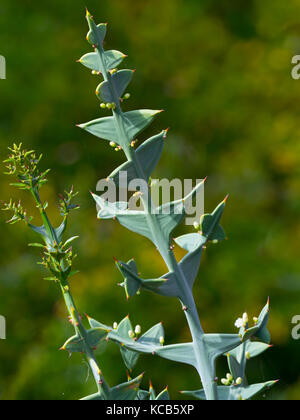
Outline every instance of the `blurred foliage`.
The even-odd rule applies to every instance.
[[[300,82],[291,78],[291,57],[300,53],[300,2],[292,0],[283,4],[281,0],[250,0],[246,2],[235,0],[156,0],[72,1],[2,0],[0,6],[0,52],[7,59],[7,81],[0,80],[1,103],[0,120],[1,161],[6,155],[8,145],[20,141],[44,154],[44,168],[51,167],[50,182],[44,191],[44,198],[53,203],[57,202],[57,193],[74,184],[79,192],[80,212],[72,216],[70,234],[81,234],[76,246],[79,254],[77,265],[81,272],[73,280],[74,294],[82,311],[106,323],[118,321],[130,312],[132,318],[145,329],[163,319],[169,344],[190,338],[179,303],[145,293],[127,304],[122,290],[116,286],[121,279],[113,263],[113,255],[125,261],[133,256],[146,267],[142,275],[151,277],[164,274],[164,266],[151,244],[114,223],[96,221],[94,205],[88,191],[94,190],[97,180],[106,176],[123,160],[122,155],[74,126],[100,115],[98,99],[93,95],[98,79],[74,61],[90,49],[85,40],[87,28],[83,13],[85,4],[100,21],[109,21],[107,45],[130,55],[125,65],[137,69],[131,89],[132,99],[125,104],[128,109],[143,107],[167,110],[149,130],[149,134],[171,126],[162,161],[156,172],[157,177],[200,178],[209,175],[206,187],[206,210],[210,211],[229,191],[230,197],[223,223],[230,241],[206,249],[195,292],[203,325],[208,332],[232,332],[235,319],[245,310],[255,316],[270,294],[271,300],[271,331],[275,347],[251,366],[252,380],[281,379],[281,383],[265,397],[272,399],[300,399],[300,343],[291,339],[291,318],[300,312],[300,262],[299,255],[300,223],[300,138],[299,111]],[[18,229],[5,225],[5,214],[1,215],[0,273],[0,313],[7,317],[7,341],[0,341],[0,388],[4,399],[77,399],[95,390],[81,356],[68,357],[57,350],[71,333],[63,303],[54,285],[43,281],[41,269],[35,263],[38,258],[26,245],[35,238],[22,225]],[[159,390],[168,383],[172,398],[178,398],[177,389],[199,389],[197,374],[191,369],[156,358],[142,357],[136,372],[145,371]],[[126,375],[117,347],[109,345],[98,350],[100,363],[111,384],[119,383]],[[20,193],[8,186],[8,180],[1,175],[1,199],[20,198]],[[57,208],[51,206],[52,217],[58,221]],[[182,227],[181,232],[188,232],[190,227]],[[32,208],[25,197],[25,207]]]

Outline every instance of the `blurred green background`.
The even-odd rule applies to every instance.
[[[93,93],[99,80],[75,61],[91,49],[86,42],[85,5],[89,8],[99,22],[110,22],[106,48],[118,49],[129,55],[125,65],[137,69],[130,91],[133,98],[125,104],[126,109],[153,108],[166,110],[142,138],[171,126],[162,160],[154,175],[159,178],[208,178],[205,195],[208,212],[230,192],[230,198],[223,221],[229,240],[206,250],[194,293],[205,330],[211,332],[234,332],[234,320],[246,310],[256,316],[270,295],[271,301],[270,326],[274,348],[249,364],[249,380],[258,381],[281,378],[281,383],[263,397],[267,399],[300,399],[300,343],[291,339],[292,317],[300,312],[300,264],[299,255],[300,223],[300,138],[299,111],[300,83],[291,78],[291,57],[300,53],[300,2],[295,0],[283,3],[279,0],[200,0],[114,0],[58,1],[2,0],[0,6],[0,53],[7,59],[7,80],[0,80],[0,159],[5,159],[7,147],[13,142],[20,142],[44,154],[43,166],[52,168],[49,183],[42,196],[51,203],[50,213],[54,221],[60,220],[55,205],[58,193],[74,184],[79,191],[80,212],[72,214],[69,233],[81,235],[76,245],[79,256],[76,264],[81,273],[73,278],[73,291],[80,310],[105,323],[117,322],[129,313],[134,323],[140,323],[144,330],[162,320],[165,325],[168,343],[189,340],[189,333],[178,302],[145,293],[127,303],[122,289],[115,286],[121,279],[113,263],[113,255],[125,261],[134,256],[144,277],[149,278],[165,273],[164,263],[148,241],[127,231],[114,222],[98,222],[89,190],[95,190],[97,180],[107,176],[123,159],[122,153],[116,153],[105,143],[76,128],[74,125],[100,116],[99,101]],[[54,284],[42,280],[42,270],[36,265],[39,255],[26,246],[36,238],[25,226],[7,227],[4,213],[1,217],[0,270],[0,313],[7,317],[7,341],[0,341],[0,387],[3,399],[79,399],[95,389],[83,357],[75,355],[70,358],[57,350],[72,333],[59,293]],[[199,380],[192,368],[145,356],[141,357],[135,373],[145,372],[159,391],[169,383],[172,398],[178,398],[178,390],[199,388]],[[116,345],[100,347],[97,354],[105,376],[112,385],[125,380],[125,371]],[[20,193],[8,186],[9,179],[0,174],[1,200],[20,197]],[[218,364],[219,376],[226,374],[225,359]],[[190,227],[183,226],[177,233],[190,232]],[[25,207],[35,212],[25,196]]]

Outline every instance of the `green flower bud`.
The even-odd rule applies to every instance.
[[[223,378],[222,377],[221,382],[222,384],[226,386],[230,385],[229,384],[229,381],[227,379]]]
[[[162,336],[161,335],[159,342],[160,340],[160,344],[163,345],[164,345],[165,341],[164,337]]]
[[[240,377],[236,379],[236,383],[237,385],[241,385],[242,383],[242,378]]]
[[[128,331],[128,336],[133,339],[135,337],[135,333],[131,330]]]
[[[130,98],[131,97],[130,93],[126,93],[124,96],[124,100],[125,98],[126,100]]]
[[[106,108],[106,104],[105,103],[101,103],[100,106],[103,110],[104,109]]]
[[[139,325],[138,324],[135,328],[135,334],[137,335],[141,334],[141,326]]]
[[[118,328],[118,324],[119,323],[115,322],[113,324],[113,329],[117,330],[116,329]]]
[[[200,226],[201,225],[197,222],[194,222],[193,227],[194,225],[195,230],[199,230]]]
[[[247,360],[250,360],[251,358],[251,356],[249,352],[245,352],[247,353],[245,355]]]

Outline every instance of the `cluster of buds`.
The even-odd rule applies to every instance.
[[[19,182],[12,185],[24,190],[28,190],[34,187],[39,188],[47,182],[46,177],[49,171],[48,169],[41,174],[38,170],[38,166],[43,155],[37,156],[33,150],[27,151],[22,149],[22,144],[16,145],[15,143],[12,148],[9,148],[10,154],[7,160],[5,160],[7,170],[6,174],[11,175],[15,175],[18,179]]]
[[[68,193],[68,191],[65,191],[65,195],[60,195],[59,206],[60,212],[63,217],[65,217],[69,214],[71,210],[77,209],[80,207],[77,205],[71,204],[72,200],[78,195],[78,192],[74,192],[74,190],[73,185],[71,189]]]
[[[226,378],[221,379],[221,383],[225,386],[230,386],[234,385],[238,386],[242,384],[243,380],[240,377],[235,380],[237,381],[234,381],[233,377],[229,372],[226,376]]]
[[[243,318],[238,318],[235,323],[236,328],[240,329],[241,328],[247,328],[249,321],[249,317],[247,313],[244,313],[242,317]],[[254,326],[255,324],[256,326],[258,322],[258,318],[257,317],[253,317]]]
[[[4,204],[3,212],[4,211],[9,211],[13,213],[13,215],[11,219],[7,221],[7,223],[12,224],[14,224],[21,221],[28,223],[32,220],[32,217],[28,218],[27,217],[26,210],[22,207],[21,202],[16,203],[11,200],[9,201],[11,202]]]
[[[101,103],[100,106],[102,109],[106,109],[106,108],[110,110],[114,110],[116,109],[116,105],[113,101],[112,103]]]
[[[73,261],[77,256],[73,251],[72,247],[69,247],[65,252],[60,244],[54,244],[54,247],[50,250],[46,248],[42,256],[42,260],[39,264],[43,266],[47,271],[51,273],[52,277],[45,278],[46,280],[53,281],[60,281],[66,276],[70,276],[76,273],[75,272],[71,272]],[[65,290],[66,292],[69,290]]]
[[[136,340],[141,333],[141,327],[142,326],[138,325],[136,326],[134,332],[133,330],[129,330],[128,332],[128,336],[132,339]]]
[[[114,148],[115,151],[118,152],[122,150],[122,147],[116,144],[116,143],[112,141],[109,143],[110,147]]]
[[[240,329],[241,328],[246,328],[248,324],[249,320],[248,314],[246,313],[244,313],[242,317],[243,318],[238,318],[235,323],[236,328]]]

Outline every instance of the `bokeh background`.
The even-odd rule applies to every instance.
[[[0,53],[7,58],[7,80],[0,80],[0,159],[4,159],[9,144],[20,141],[44,154],[43,167],[52,169],[48,186],[44,188],[43,198],[49,201],[51,218],[58,223],[59,217],[55,206],[58,193],[74,184],[79,192],[78,201],[82,209],[71,216],[69,235],[80,234],[76,247],[79,256],[76,265],[80,272],[72,281],[73,291],[80,309],[106,324],[118,321],[129,313],[134,323],[140,323],[144,330],[160,321],[164,321],[168,344],[189,340],[189,333],[178,302],[145,293],[127,303],[122,289],[116,286],[121,278],[113,263],[113,255],[125,261],[134,256],[144,277],[149,278],[165,273],[164,265],[150,243],[112,222],[98,222],[89,190],[95,190],[97,180],[106,176],[124,159],[121,153],[116,153],[105,143],[76,128],[74,124],[88,121],[100,115],[99,103],[93,92],[99,80],[75,61],[91,49],[86,42],[85,5],[91,10],[99,22],[110,22],[106,47],[118,49],[129,55],[125,66],[137,69],[126,109],[153,108],[166,110],[140,139],[171,126],[162,160],[154,173],[157,178],[208,178],[205,195],[208,212],[230,192],[230,197],[223,221],[229,240],[206,250],[195,289],[195,295],[205,330],[211,332],[234,332],[234,320],[246,310],[256,316],[270,295],[271,301],[270,326],[274,348],[249,364],[249,380],[258,381],[281,378],[281,382],[263,399],[300,399],[300,342],[291,339],[292,317],[300,312],[300,269],[299,250],[300,228],[300,136],[299,113],[300,82],[291,78],[291,57],[300,53],[300,2],[295,0],[283,3],[279,0],[221,0],[100,0],[70,1],[0,0]],[[7,341],[0,341],[0,386],[3,399],[78,399],[95,390],[83,357],[75,355],[71,357],[57,350],[72,333],[59,292],[53,284],[42,280],[44,274],[37,264],[39,254],[26,246],[36,238],[23,226],[8,226],[2,213],[0,252],[0,313],[7,317]],[[145,372],[159,391],[169,383],[172,398],[179,398],[178,390],[200,388],[197,374],[189,367],[146,356],[141,358],[135,373]],[[97,353],[103,372],[112,385],[125,380],[125,370],[116,346],[109,344],[100,348]],[[26,197],[11,188],[7,177],[0,175],[1,200],[22,198],[28,210],[35,211]],[[225,360],[218,363],[219,377],[226,373]],[[183,226],[177,233],[190,232],[191,228]]]

